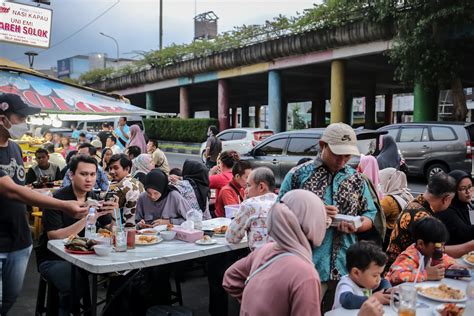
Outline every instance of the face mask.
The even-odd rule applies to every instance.
[[[11,127],[7,129],[12,139],[20,139],[23,135],[29,131],[29,129],[27,125],[27,123],[21,123],[19,124],[11,124]]]

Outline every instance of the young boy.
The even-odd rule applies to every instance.
[[[386,293],[386,289],[391,287],[390,283],[386,280],[381,278],[383,272],[387,261],[387,256],[378,246],[371,242],[362,241],[353,245],[347,250],[346,257],[346,265],[349,275],[343,276],[340,280],[336,288],[335,299],[333,309],[341,307],[348,309],[360,309],[363,303],[372,295],[382,304],[388,304],[390,300],[390,293]]]
[[[405,282],[414,282],[421,263],[422,267],[418,275],[417,283],[428,280],[441,280],[444,276],[445,269],[455,264],[455,260],[444,253],[441,263],[432,267],[431,261],[435,248],[435,243],[441,243],[444,248],[444,244],[448,238],[448,232],[444,224],[434,217],[427,217],[414,224],[412,235],[416,243],[411,245],[397,257],[385,278],[395,285]],[[424,257],[423,262],[421,259]]]

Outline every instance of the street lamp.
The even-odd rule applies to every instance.
[[[39,54],[33,51],[26,51],[28,52],[23,53],[28,56],[28,58],[30,69],[33,69],[34,60],[35,56],[36,56]]]
[[[119,45],[117,40],[113,37],[103,33],[103,32],[98,33],[103,36],[111,39],[115,42],[116,46],[117,53],[116,54],[116,61],[118,64],[119,58]]]

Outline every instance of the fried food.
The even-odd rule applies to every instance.
[[[167,230],[170,231],[174,228],[174,225],[172,224],[168,224],[167,226]]]
[[[212,240],[210,236],[206,235],[205,234],[201,240],[204,242],[210,242]]]
[[[65,244],[65,248],[70,250],[77,251],[81,251],[85,252],[92,251],[94,246],[98,244],[95,240],[82,237],[78,237],[77,235],[72,235],[70,236],[69,236]]]
[[[467,254],[466,257],[465,257],[468,262],[474,264],[474,252],[471,252]]]
[[[464,308],[462,307],[460,307],[453,303],[447,303],[449,304],[445,304],[443,309],[441,310],[439,310],[440,315],[443,316],[460,316],[464,315]]]
[[[100,228],[99,227],[98,234],[102,237],[107,238],[111,238],[112,236],[112,232],[106,229]]]
[[[157,238],[156,236],[150,235],[139,235],[141,236],[137,236],[136,243],[141,244],[148,244],[156,242]]]
[[[217,228],[213,229],[213,232],[216,234],[225,234],[228,228],[228,226],[226,225],[222,225],[224,226],[221,226]]]
[[[457,300],[465,298],[465,294],[460,290],[452,288],[444,284],[442,284],[436,287],[428,287],[424,288],[418,287],[418,291],[429,297],[437,299],[450,300]]]

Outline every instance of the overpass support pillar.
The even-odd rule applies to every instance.
[[[148,92],[146,92],[146,96],[145,94],[146,100],[146,109],[148,110],[155,111],[154,104],[154,95],[152,91]]]
[[[261,111],[261,107],[260,105],[256,105],[255,108],[255,128],[259,128],[260,126],[260,119]]]
[[[237,128],[238,126],[238,109],[239,108],[236,107],[232,108],[232,126],[233,128]]]
[[[437,121],[438,116],[439,98],[439,90],[435,89],[430,89],[426,87],[419,83],[415,82],[414,91],[414,103],[413,120],[414,122],[431,121]]]
[[[312,110],[311,127],[315,128],[318,127],[324,127],[326,123],[325,120],[326,105],[326,101],[324,97],[320,96],[316,96],[318,97],[315,97],[311,100],[312,104]]]
[[[179,94],[180,98],[179,100],[180,112],[180,118],[186,119],[190,117],[190,113],[189,96],[189,89],[187,86],[183,86],[181,87],[180,88]]]
[[[274,70],[270,70],[268,74],[268,104],[269,118],[268,127],[276,133],[283,131],[282,116],[286,116],[286,111],[283,111],[282,101],[281,77],[280,73]]]
[[[229,93],[228,82],[221,78],[218,82],[218,116],[219,128],[221,131],[229,128]]]
[[[365,128],[371,129],[375,129],[376,127],[376,91],[375,80],[370,80],[369,84],[367,86],[365,96]]]
[[[331,66],[331,123],[341,122],[348,123],[349,113],[348,109],[346,105],[345,90],[345,62],[341,60],[333,60]]]
[[[244,127],[249,127],[249,106],[247,105],[245,105],[241,107],[241,126]]]
[[[389,94],[386,94],[385,96],[384,105],[385,103],[384,111],[385,109],[384,116],[384,124],[392,124],[393,118],[393,96],[390,92]]]

